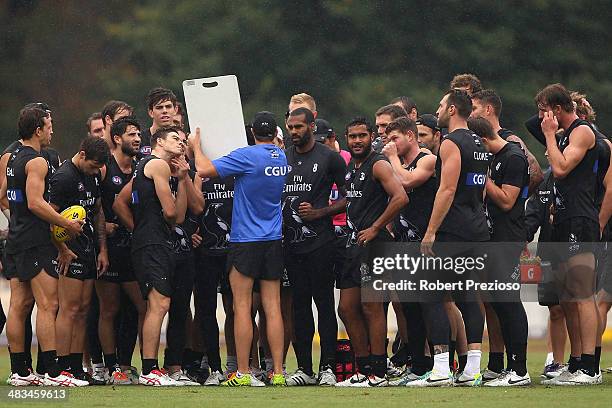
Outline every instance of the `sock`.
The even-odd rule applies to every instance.
[[[458,368],[459,372],[463,372],[465,369],[468,359],[468,354],[463,354],[458,356],[459,367]],[[452,359],[449,359],[449,365],[452,365]]]
[[[512,353],[510,357],[511,369],[515,371],[519,376],[525,376],[527,372],[526,361],[527,345],[526,343],[522,344],[517,343],[511,346]]]
[[[446,376],[450,374],[449,359],[449,352],[443,352],[438,354],[434,355],[434,359],[433,370],[439,375]]]
[[[550,351],[547,355],[545,363],[545,366],[547,366],[553,363],[554,361],[553,353],[551,352]]]
[[[386,373],[387,369],[387,359],[386,355],[377,355],[371,354],[370,357],[372,372],[374,375],[380,378],[385,378]]]
[[[595,363],[594,369],[595,367],[595,373],[598,374],[600,373],[600,366],[601,350],[601,346],[597,346],[595,349],[595,358],[594,365]]]
[[[83,371],[83,353],[72,353],[69,355],[70,363],[70,372],[74,375]]]
[[[117,365],[117,357],[115,353],[111,354],[104,354],[104,358],[105,366],[109,371],[110,372],[112,372],[114,367]]]
[[[265,360],[265,367],[268,372],[273,370],[273,359],[268,357],[266,357]]]
[[[37,364],[37,370],[40,363],[40,365],[45,368],[43,371],[38,371],[38,373],[42,374],[46,372],[52,377],[57,377],[61,371],[57,362],[56,350],[51,350],[47,351],[40,351],[39,358]]]
[[[372,369],[370,361],[370,356],[364,356],[362,357],[356,357],[357,368],[358,372],[364,375],[369,376],[371,373],[371,369]]]
[[[27,365],[26,358],[26,354],[23,352],[14,353],[10,352],[11,370],[12,373],[16,373],[23,377],[27,377],[29,375],[29,371]]]
[[[467,361],[464,369],[463,370],[464,373],[469,376],[473,376],[480,372],[481,350],[469,350],[466,357]]]
[[[450,340],[449,343],[449,363],[451,368],[453,368],[454,363],[454,359],[456,348],[456,341],[452,340]]]
[[[65,355],[67,356],[58,356],[57,359],[60,371],[68,371],[70,368],[70,355]]]
[[[26,348],[24,354],[26,367],[32,370],[32,357],[31,350],[28,348]]]
[[[595,356],[592,354],[582,354],[581,357],[581,367],[582,371],[586,373],[590,376],[592,377],[596,375],[595,366]]]
[[[148,375],[154,369],[158,368],[158,360],[156,359],[142,359],[142,372],[144,375]]]
[[[487,367],[490,370],[497,373],[501,373],[503,371],[504,367],[504,353],[494,352],[489,352],[489,359]]]
[[[581,361],[581,357],[570,356],[568,363],[568,370],[571,374],[575,372],[581,367],[580,363]]]
[[[42,374],[43,374],[48,371],[45,365],[46,360],[42,357],[44,352],[40,349],[40,345],[39,344],[38,351],[36,367],[36,372]],[[55,358],[56,360],[55,351],[56,350],[53,350],[53,354],[55,364],[56,363]]]
[[[232,372],[237,372],[237,357],[235,356],[228,355],[227,358],[227,364],[226,362],[227,371]]]

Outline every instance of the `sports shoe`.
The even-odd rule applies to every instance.
[[[395,378],[400,377],[403,373],[403,371],[399,368],[394,365],[390,359],[387,359],[387,369],[386,374],[387,378]]]
[[[184,371],[184,374],[192,381],[196,382],[203,385],[209,377],[210,373],[208,369],[204,368],[193,366]]]
[[[569,380],[573,373],[569,372],[569,366],[565,365],[561,370],[560,374],[558,376],[548,379],[541,381],[542,386],[543,385],[564,385],[560,383],[563,383]]]
[[[264,383],[252,375],[247,373],[248,374],[242,374],[239,378],[237,373],[233,373],[228,380],[221,383],[220,385],[223,386],[233,387],[242,386],[261,387],[265,387]]]
[[[138,385],[139,383],[139,374],[136,368],[132,366],[128,367],[130,368],[124,369],[122,370],[125,375],[126,373],[126,375],[133,385]]]
[[[488,382],[484,384],[484,386],[491,387],[505,387],[522,386],[526,386],[531,385],[531,380],[530,376],[528,372],[523,376],[518,375],[514,370],[510,370],[505,372],[496,379]]]
[[[284,386],[288,385],[285,376],[282,374],[273,374],[270,380],[270,384],[273,386]]]
[[[45,376],[43,381],[45,386],[52,386],[75,387],[79,387],[88,386],[89,382],[81,380],[76,378],[70,373],[66,371],[62,371],[57,377],[52,377],[47,373]]]
[[[504,372],[498,373],[487,368],[481,372],[482,383],[484,384],[488,382],[496,379],[500,377]]]
[[[112,385],[131,385],[132,383],[128,376],[122,371],[118,365],[114,367],[113,366],[113,370],[108,377],[107,384]]]
[[[612,367],[609,367],[603,370],[604,371],[607,373],[612,373]]]
[[[541,378],[548,379],[558,377],[561,373],[562,372],[565,365],[555,362],[552,363],[544,367],[544,369],[541,375]]]
[[[367,383],[368,377],[364,375],[357,372],[350,377],[345,380],[341,382],[338,382],[334,385],[337,387],[367,387]]]
[[[335,375],[333,371],[330,367],[326,367],[328,368],[322,368],[319,373],[318,376],[318,385],[321,386],[334,386],[337,382],[336,376]]]
[[[158,369],[154,369],[148,374],[141,373],[139,377],[139,384],[150,386],[183,386],[184,384],[171,378]]]
[[[267,381],[267,373],[266,371],[259,368],[253,367],[250,368],[250,373],[251,377],[253,377],[257,379],[261,382],[263,382]]]
[[[388,381],[385,377],[381,378],[374,375],[370,375],[365,383],[364,387],[387,387],[388,385]]]
[[[98,363],[100,364],[93,364],[92,367],[91,372],[87,371],[84,370],[85,373],[89,374],[92,379],[96,382],[103,382],[104,384],[108,384],[109,379],[109,375],[108,371],[104,365],[105,364]]]
[[[586,373],[582,370],[577,370],[577,371],[569,374],[565,376],[560,375],[560,376],[552,380],[557,380],[556,382],[548,385],[570,386],[589,385],[595,385],[599,384],[599,380],[597,375],[591,376]]]
[[[472,376],[466,374],[462,371],[455,379],[453,385],[460,387],[476,387],[482,385],[482,377],[481,373],[477,373]],[[489,382],[495,381],[494,379]]]
[[[306,374],[300,367],[286,379],[286,386],[298,386],[317,385],[317,380],[314,374],[310,375]]]
[[[404,386],[409,382],[419,379],[420,376],[414,373],[409,369],[408,369],[404,371],[404,372],[401,376],[391,379],[389,379],[389,386]]]
[[[181,383],[185,386],[200,386],[199,382],[192,381],[182,370],[179,370],[169,375],[170,378],[176,381]]]
[[[31,371],[30,370],[28,376],[21,376],[17,373],[12,373],[7,380],[7,384],[13,386],[42,386],[43,382],[38,376]]]
[[[225,381],[226,377],[219,371],[213,371],[208,377],[205,381],[203,385],[206,386],[217,386],[221,384],[221,382]]]
[[[453,382],[453,377],[451,372],[447,375],[442,375],[435,373],[433,370],[428,372],[421,376],[416,380],[406,383],[405,386],[410,387],[435,387],[452,386]]]
[[[99,386],[100,385],[105,385],[107,384],[106,380],[102,380],[98,378],[94,378],[93,376],[86,372],[81,370],[82,371],[74,372],[72,373],[74,377],[75,378],[84,381],[88,382],[89,385]]]

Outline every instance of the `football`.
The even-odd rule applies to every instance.
[[[76,220],[74,219],[83,220],[86,218],[86,211],[83,206],[75,205],[69,207],[65,209],[60,213],[62,217],[71,220]],[[65,228],[55,225],[54,224],[52,232],[54,239],[58,242],[62,242],[66,241],[70,239],[69,235]]]

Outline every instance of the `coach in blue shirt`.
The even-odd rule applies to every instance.
[[[198,175],[203,178],[235,176],[235,184],[230,243],[228,258],[229,279],[233,295],[233,303],[235,317],[234,326],[238,367],[238,373],[223,384],[231,386],[244,385],[258,386],[263,384],[249,374],[249,360],[252,338],[252,321],[251,310],[253,285],[256,278],[260,281],[261,297],[266,317],[268,339],[274,363],[274,375],[272,383],[284,384],[282,373],[283,347],[283,327],[280,303],[280,278],[283,272],[282,239],[282,215],[281,198],[288,169],[285,152],[273,144],[277,125],[273,115],[268,112],[261,112],[255,115],[252,127],[256,145],[234,150],[228,155],[212,161],[204,155],[200,147],[200,132],[199,127],[191,142],[194,152]]]

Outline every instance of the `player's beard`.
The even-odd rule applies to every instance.
[[[297,142],[292,139],[293,144],[298,147],[305,146],[310,140],[313,136],[311,132],[309,131],[307,131]]]
[[[121,145],[121,149],[122,153],[126,155],[131,157],[135,157],[137,154],[139,150],[139,149],[134,150],[134,149],[131,144],[127,143],[122,143]]]
[[[355,153],[351,148],[350,151],[351,155],[354,159],[358,159],[359,160],[368,157],[372,150],[372,141],[368,142],[367,146],[364,145],[363,149],[361,153]]]

